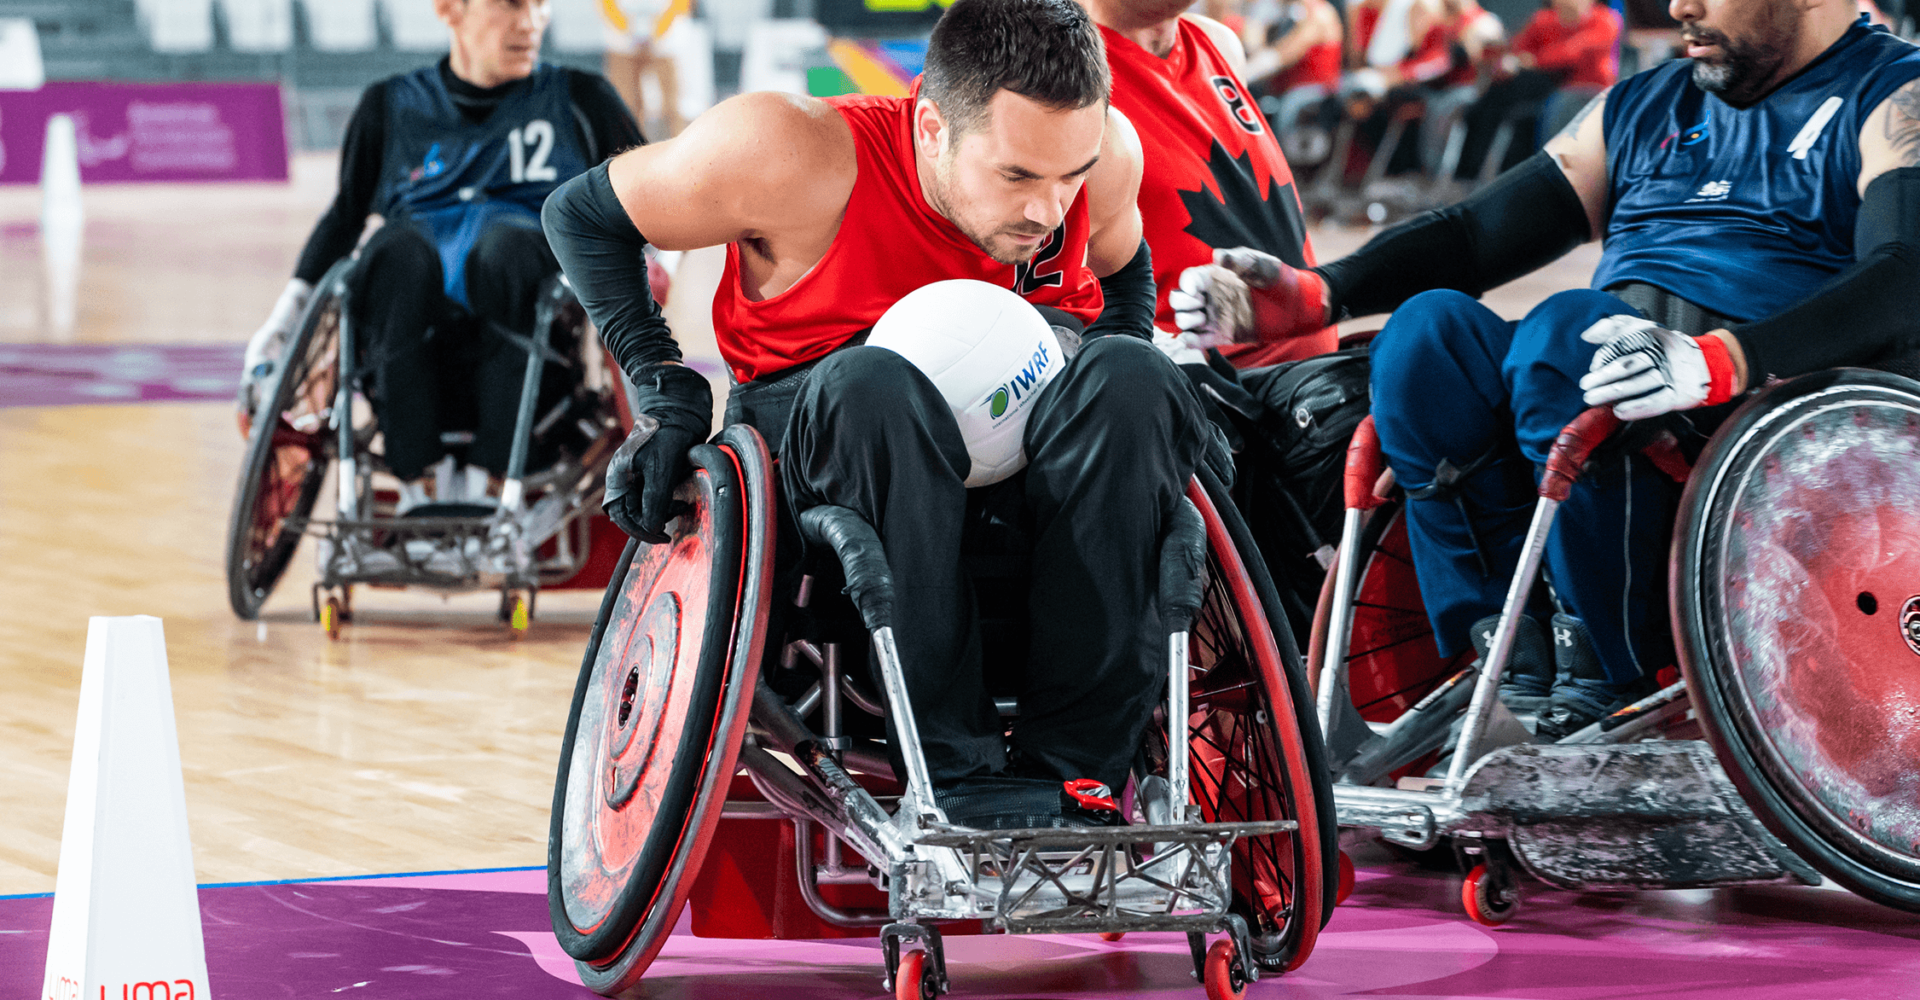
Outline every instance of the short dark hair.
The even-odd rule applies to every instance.
[[[938,107],[955,134],[966,134],[984,124],[993,95],[1002,88],[1055,110],[1078,110],[1108,100],[1110,79],[1100,34],[1085,9],[1073,0],[956,0],[935,26],[929,42],[920,94]]]

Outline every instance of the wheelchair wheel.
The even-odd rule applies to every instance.
[[[1208,533],[1207,581],[1202,606],[1189,634],[1191,674],[1189,732],[1192,796],[1205,820],[1222,822],[1293,819],[1301,824],[1296,832],[1244,838],[1233,845],[1233,910],[1248,920],[1254,954],[1248,957],[1268,969],[1291,970],[1304,962],[1336,902],[1337,834],[1325,752],[1291,634],[1261,562],[1239,554],[1258,552],[1238,514],[1209,480],[1207,492],[1190,487],[1189,497],[1201,511]]]
[[[337,290],[350,261],[341,261],[321,280],[283,354],[283,363],[263,394],[259,419],[252,421],[230,518],[226,555],[230,605],[239,618],[253,620],[290,562],[337,450],[332,420],[340,374],[339,333],[342,299]]]
[[[1444,680],[1467,666],[1474,658],[1470,650],[1447,659],[1440,656],[1415,576],[1402,503],[1394,501],[1375,509],[1360,532],[1359,581],[1354,602],[1347,660],[1349,690],[1357,711],[1370,722],[1391,722]],[[1315,610],[1309,663],[1316,670],[1323,660],[1325,638],[1331,634],[1332,573]]]
[[[674,522],[671,542],[655,546],[629,545],[613,578],[590,639],[572,705],[558,772],[549,841],[549,909],[554,932],[590,989],[609,996],[633,986],[658,952],[685,902],[716,826],[744,733],[770,608],[772,477],[766,447],[752,430],[735,427],[692,451],[694,474],[675,496],[691,507]]]
[[[1686,488],[1675,536],[1671,582],[1676,638],[1693,705],[1727,772],[1766,827],[1819,870],[1865,898],[1920,913],[1920,712],[1920,474],[1920,383],[1884,373],[1847,370],[1809,375],[1764,391],[1735,412],[1708,447]]]

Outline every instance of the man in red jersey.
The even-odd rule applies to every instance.
[[[673,487],[686,476],[688,447],[708,435],[711,403],[704,378],[679,363],[680,353],[647,290],[641,249],[728,245],[727,268],[713,307],[718,344],[735,378],[726,417],[755,425],[778,449],[784,495],[793,511],[829,502],[857,510],[880,532],[905,614],[894,628],[938,799],[954,821],[979,826],[1063,823],[1062,780],[1089,777],[1120,788],[1157,695],[1165,637],[1155,598],[1158,542],[1212,433],[1193,390],[1151,343],[1152,273],[1136,205],[1142,152],[1132,129],[1107,106],[1109,78],[1098,32],[1072,0],[957,0],[935,28],[917,96],[816,99],[763,92],[719,104],[674,139],[628,152],[555,193],[544,216],[556,252],[602,336],[638,389],[636,430],[609,471],[607,511],[634,536],[660,541]],[[1029,466],[995,486],[965,489],[970,458],[949,406],[929,380],[897,353],[858,343],[890,305],[918,287],[948,278],[973,278],[1014,290],[1064,328],[1084,326],[1084,341],[1032,407],[1023,438]],[[983,679],[983,642],[962,554],[984,535],[1013,536],[1032,568],[1020,718],[1007,739]]]
[[[1303,268],[1315,261],[1289,165],[1242,78],[1245,59],[1240,40],[1222,23],[1184,11],[1182,0],[1084,0],[1105,40],[1113,78],[1113,102],[1137,130],[1146,157],[1139,202],[1159,294],[1157,317],[1164,330],[1177,330],[1168,296],[1178,292],[1180,275],[1186,268],[1213,263],[1215,251],[1248,246]],[[1293,337],[1223,345],[1223,352],[1237,366],[1247,368],[1320,354],[1334,347],[1334,329],[1327,327]],[[1287,316],[1288,329],[1299,325]]]

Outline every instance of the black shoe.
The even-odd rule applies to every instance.
[[[1497,690],[1500,700],[1516,715],[1540,715],[1546,707],[1554,678],[1554,663],[1549,651],[1546,635],[1536,620],[1523,614],[1518,617],[1513,644]],[[1484,664],[1502,616],[1496,614],[1482,619],[1472,626],[1470,637],[1478,663]]]
[[[1610,681],[1593,647],[1587,628],[1579,618],[1557,613],[1552,620],[1554,643],[1553,649],[1558,673],[1547,709],[1538,722],[1535,733],[1538,742],[1556,742],[1587,727],[1649,693],[1644,679],[1622,687]]]

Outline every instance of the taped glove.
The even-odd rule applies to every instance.
[[[265,322],[251,337],[243,355],[243,366],[237,404],[242,412],[243,434],[259,404],[259,395],[275,369],[288,339],[311,297],[313,286],[295,277],[286,285]]]
[[[712,415],[712,391],[705,377],[689,368],[673,364],[655,364],[642,369],[635,379],[636,411],[634,429],[612,457],[607,470],[603,508],[611,520],[627,534],[649,544],[666,544],[665,523],[680,513],[672,499],[674,490],[690,475],[689,449],[709,437]]]
[[[1182,273],[1179,287],[1168,294],[1183,344],[1201,350],[1233,344],[1283,340],[1322,329],[1328,324],[1328,290],[1324,280],[1313,271],[1293,268],[1276,257],[1252,248],[1215,249],[1214,264],[1188,268]]]
[[[1600,346],[1590,364],[1590,371],[1578,382],[1588,406],[1612,405],[1616,416],[1624,420],[1639,420],[1681,410],[1724,403],[1733,397],[1734,368],[1725,344],[1717,337],[1694,338],[1635,316],[1611,316],[1598,321],[1581,334],[1582,341]]]

